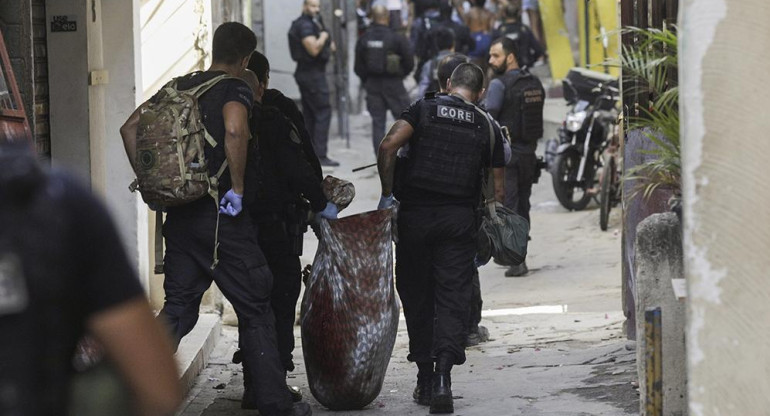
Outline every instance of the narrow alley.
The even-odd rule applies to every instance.
[[[532,237],[527,261],[531,273],[521,278],[504,278],[505,267],[491,263],[479,269],[484,303],[482,324],[489,329],[491,340],[468,349],[467,363],[453,370],[453,389],[455,397],[455,414],[459,416],[487,415],[611,415],[615,416],[639,414],[639,399],[636,380],[636,353],[623,334],[624,319],[621,308],[620,210],[613,211],[607,232],[599,230],[599,213],[595,202],[582,212],[568,212],[558,204],[554,195],[549,172],[544,172],[534,189],[532,200]],[[408,341],[403,318],[382,390],[376,401],[360,411],[330,412],[314,400],[308,387],[302,355],[299,326],[294,327],[297,344],[294,354],[297,370],[289,374],[289,384],[298,386],[316,415],[428,415],[428,409],[413,402],[411,397],[417,369],[406,360]],[[255,414],[239,408],[243,391],[241,366],[230,362],[237,345],[237,330],[233,327],[224,327],[223,331],[206,367],[197,379],[181,411],[182,416]],[[356,188],[356,199],[340,216],[376,209],[380,187],[374,167],[351,174],[351,169],[374,162],[369,136],[369,117],[358,115],[351,118],[352,135],[349,149],[339,137],[330,140],[330,153],[342,166],[324,173],[352,181]],[[546,139],[555,133],[555,121],[564,115],[563,99],[551,99],[546,106]],[[313,233],[306,233],[304,264],[312,263],[317,242]]]

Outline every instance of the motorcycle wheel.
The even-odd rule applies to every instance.
[[[614,157],[608,157],[603,176],[600,192],[600,228],[602,231],[606,231],[608,227],[609,214],[613,204],[612,200],[614,196],[613,187],[616,175],[616,163]]]
[[[552,172],[552,181],[555,194],[562,206],[571,211],[578,211],[583,209],[587,206],[591,199],[591,195],[585,191],[593,185],[593,174],[589,168],[585,173],[586,180],[581,184],[576,182],[576,178],[580,162],[580,155],[575,152],[568,152],[557,155],[554,161],[554,169]]]

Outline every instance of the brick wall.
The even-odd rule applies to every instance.
[[[32,30],[34,70],[33,75],[33,90],[34,94],[33,111],[34,117],[29,117],[32,125],[38,154],[50,157],[49,108],[48,67],[47,50],[45,0],[32,0]]]

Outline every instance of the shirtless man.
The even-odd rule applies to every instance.
[[[467,53],[473,62],[485,69],[487,65],[487,58],[492,39],[492,34],[494,27],[495,15],[485,8],[486,0],[470,0],[471,7],[469,11],[462,16],[471,33],[471,37],[475,40],[475,48]]]

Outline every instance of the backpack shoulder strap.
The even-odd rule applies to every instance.
[[[201,97],[205,93],[214,86],[221,81],[227,79],[238,79],[227,74],[223,74],[212,78],[202,83],[197,86],[190,89],[186,90],[188,93],[193,95],[197,98]]]
[[[488,169],[487,177],[485,182],[482,187],[482,193],[484,197],[484,203],[487,207],[489,212],[493,218],[496,218],[495,212],[494,183],[494,174],[492,169]],[[494,128],[490,115],[484,110],[479,107],[475,104],[456,94],[451,94],[454,96],[461,99],[462,101],[471,106],[481,115],[487,123],[489,132],[490,154],[490,164],[493,158],[496,140]]]

